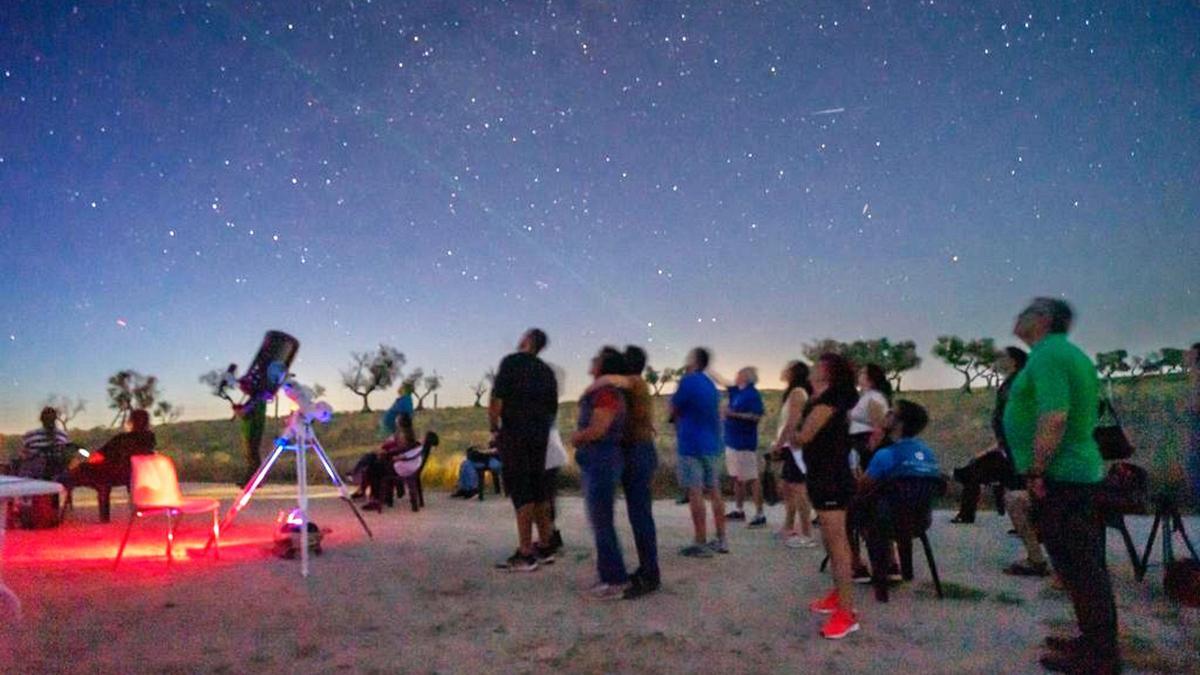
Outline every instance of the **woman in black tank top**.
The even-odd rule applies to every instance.
[[[846,526],[846,510],[855,491],[855,481],[849,465],[850,442],[848,413],[857,401],[854,372],[846,358],[833,354],[825,354],[820,357],[813,372],[813,397],[805,407],[804,422],[794,441],[803,449],[803,456],[808,468],[808,488],[811,501],[817,512],[836,587],[828,596],[812,603],[810,607],[813,611],[833,615],[821,631],[826,638],[839,638],[859,629],[853,609],[852,560]]]

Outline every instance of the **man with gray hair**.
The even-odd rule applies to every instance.
[[[728,388],[728,404],[724,412],[724,434],[726,445],[725,455],[727,471],[734,480],[734,486],[736,509],[725,516],[730,520],[746,520],[743,507],[747,491],[751,493],[756,509],[756,515],[747,525],[751,528],[760,528],[766,525],[758,462],[758,425],[765,412],[763,400],[756,387],[758,376],[755,367],[745,367],[738,371],[734,385]]]
[[[1096,505],[1096,495],[1104,473],[1103,461],[1093,435],[1098,415],[1099,381],[1092,360],[1066,338],[1074,317],[1070,306],[1059,298],[1036,298],[1016,319],[1013,333],[1031,347],[1027,365],[1014,379],[1003,421],[1016,471],[1026,476],[1028,489],[1034,503],[1036,523],[1054,567],[1067,587],[1082,635],[1075,638],[1048,637],[1045,643],[1050,650],[1041,660],[1042,667],[1054,672],[1085,673],[1112,673],[1121,670],[1117,639],[1117,613],[1105,556],[1105,525]]]

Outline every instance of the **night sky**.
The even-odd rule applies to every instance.
[[[160,375],[165,398],[186,407],[188,418],[223,416],[227,408],[196,381],[202,371],[249,361],[265,329],[284,329],[300,338],[299,378],[328,386],[334,406],[353,409],[356,400],[337,385],[351,351],[392,343],[416,366],[446,375],[442,403],[469,403],[469,386],[513,347],[523,328],[538,324],[551,335],[546,358],[568,369],[567,395],[583,386],[587,357],[604,342],[646,344],[655,365],[678,365],[693,344],[712,346],[719,371],[759,364],[767,386],[803,343],[819,337],[915,339],[928,365],[906,379],[907,386],[953,386],[959,380],[927,354],[936,335],[993,336],[1008,345],[1012,317],[1034,295],[1063,295],[1079,311],[1077,338],[1089,352],[1123,346],[1137,352],[1200,340],[1200,7],[1195,3],[1079,3],[1053,10],[1038,2],[412,3],[354,2],[2,3],[0,24],[0,432],[33,427],[39,402],[51,392],[88,398],[87,424],[105,422],[104,380],[121,367]]]

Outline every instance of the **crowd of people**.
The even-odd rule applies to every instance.
[[[778,462],[785,516],[776,535],[787,548],[815,548],[813,512],[830,565],[832,589],[809,605],[812,611],[829,615],[820,635],[838,640],[860,629],[853,583],[872,583],[881,602],[900,573],[898,551],[912,544],[901,532],[912,532],[945,485],[935,451],[919,437],[929,422],[928,411],[910,400],[897,400],[884,371],[876,364],[854,364],[837,353],[821,354],[811,366],[797,359],[784,366],[782,405],[764,456],[758,450],[765,409],[755,368],[741,368],[730,383],[714,371],[710,351],[697,347],[687,354],[683,373],[669,402],[677,449],[676,474],[691,516],[693,538],[678,549],[683,558],[708,559],[730,553],[728,523],[744,521],[750,530],[767,527],[763,488],[764,462]],[[1003,570],[1014,576],[1055,576],[1069,595],[1081,633],[1076,638],[1048,638],[1041,664],[1052,671],[1102,673],[1120,670],[1116,607],[1105,558],[1104,522],[1096,501],[1105,466],[1094,438],[1101,390],[1093,362],[1067,337],[1074,319],[1070,305],[1056,298],[1037,298],[1017,316],[1012,333],[1029,348],[1006,347],[999,366],[1005,377],[997,392],[991,427],[996,442],[953,475],[964,486],[954,524],[974,523],[983,486],[993,485],[999,511],[1007,513],[1027,555]],[[472,448],[461,469],[458,497],[484,489],[480,473],[500,473],[515,511],[517,546],[497,568],[528,573],[553,563],[564,542],[554,520],[557,476],[573,447],[596,556],[596,583],[588,592],[597,599],[635,599],[658,591],[663,585],[651,489],[658,462],[651,390],[644,377],[647,352],[636,346],[601,348],[590,361],[591,381],[579,400],[577,427],[563,438],[556,425],[560,376],[541,358],[548,336],[537,328],[528,330],[498,368],[488,408],[491,440],[486,449]],[[92,486],[101,494],[101,519],[108,521],[108,491],[129,481],[130,455],[155,451],[146,411],[133,411],[127,429],[86,460],[66,467],[59,450],[69,442],[52,409],[44,410],[40,428],[26,434],[16,471],[25,476],[59,479],[69,486]],[[353,473],[369,509],[380,509],[405,487],[405,466],[420,467],[438,440],[432,431],[419,443],[413,425],[412,387],[406,381],[380,424],[387,441],[379,451],[363,455]],[[1190,388],[1188,453],[1194,487],[1200,495],[1200,346],[1197,342],[1187,354]],[[632,572],[626,565],[613,513],[618,488],[624,493],[638,560]],[[258,452],[260,410],[242,413],[248,461]],[[722,465],[733,483],[735,507],[727,513],[720,483]]]

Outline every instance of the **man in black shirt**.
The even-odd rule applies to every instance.
[[[553,371],[537,356],[547,345],[547,335],[535,327],[522,336],[516,352],[502,359],[493,385],[489,407],[489,422],[497,437],[504,481],[516,510],[519,544],[517,551],[498,567],[511,571],[534,571],[540,561],[551,562],[549,540],[552,530],[549,509],[545,506],[549,494],[545,467],[548,436],[557,412],[557,383]],[[542,540],[537,548],[533,545],[532,533],[535,520]]]

